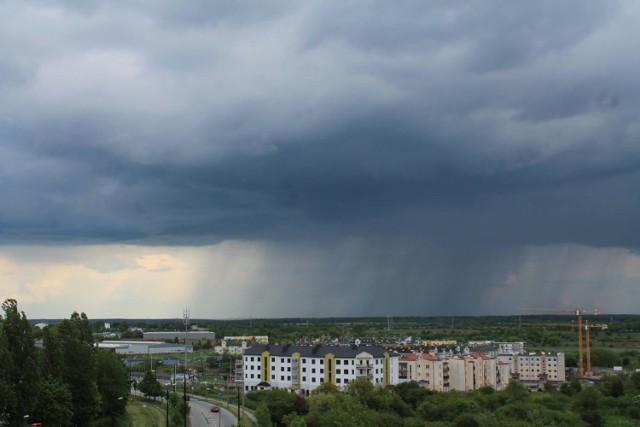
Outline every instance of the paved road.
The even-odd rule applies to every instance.
[[[214,405],[213,404],[195,399],[192,396],[189,403],[190,407],[190,421],[192,427],[228,427],[237,423],[237,419],[232,413],[221,407],[219,413],[214,413],[210,412],[210,408]]]

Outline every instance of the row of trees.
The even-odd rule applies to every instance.
[[[105,416],[113,421],[124,413],[130,387],[127,369],[115,353],[96,349],[90,324],[85,314],[74,313],[56,326],[47,326],[42,332],[42,347],[36,347],[33,330],[24,312],[19,312],[17,300],[7,298],[2,305],[3,314],[0,318],[0,413],[0,425],[22,425],[25,421],[40,422],[48,426],[86,425],[91,421]]]
[[[414,382],[400,384],[394,387],[376,388],[365,379],[358,379],[349,383],[344,392],[329,384],[323,384],[307,399],[282,390],[252,392],[247,395],[246,404],[255,408],[259,426],[318,427],[344,426],[415,427],[431,426],[448,427],[492,427],[603,426],[628,427],[640,425],[640,373],[630,377],[612,377],[595,386],[584,386],[577,380],[564,384],[559,390],[549,385],[544,392],[528,392],[520,382],[512,381],[505,390],[499,392],[489,387],[466,393],[455,392],[439,393],[427,391]]]
[[[184,416],[189,413],[190,409],[188,403],[184,401],[184,397],[176,393],[170,393],[169,390],[165,390],[156,378],[153,372],[148,370],[138,385],[134,384],[135,387],[148,398],[155,400],[160,397],[164,397],[168,398],[168,403],[171,425],[180,426],[184,424]]]

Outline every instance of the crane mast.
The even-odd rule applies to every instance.
[[[588,320],[583,324],[583,314],[592,314],[596,315],[600,312],[596,309],[583,309],[579,304],[576,309],[559,309],[537,308],[521,308],[517,311],[524,312],[542,312],[565,313],[575,314],[578,318],[578,367],[580,376],[583,377],[585,373],[584,358],[583,327],[585,331],[586,349],[586,359],[587,365],[586,370],[589,375],[592,371],[591,364],[590,337]]]

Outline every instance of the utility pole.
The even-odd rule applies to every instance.
[[[587,372],[587,376],[591,376],[592,371],[591,360],[590,339],[590,330],[589,321],[585,320],[586,342],[586,354]]]
[[[183,315],[184,320],[185,332],[185,339],[184,358],[185,370],[183,378],[184,392],[183,396],[184,402],[184,427],[187,427],[187,407],[188,403],[187,398],[187,339],[188,331],[189,317],[190,313],[188,308],[185,308]]]
[[[167,386],[166,395],[166,427],[169,427],[169,389]]]
[[[237,404],[238,416],[238,425],[241,425],[241,419],[240,400],[240,391],[239,386],[238,388],[236,383],[237,393],[237,398],[238,400]]]

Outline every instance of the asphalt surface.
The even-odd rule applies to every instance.
[[[190,408],[190,417],[191,427],[209,427],[213,426],[218,427],[229,427],[237,423],[237,418],[230,412],[219,405],[221,411],[217,413],[210,412],[210,408],[214,405],[211,403],[195,399],[192,396],[189,402]]]

